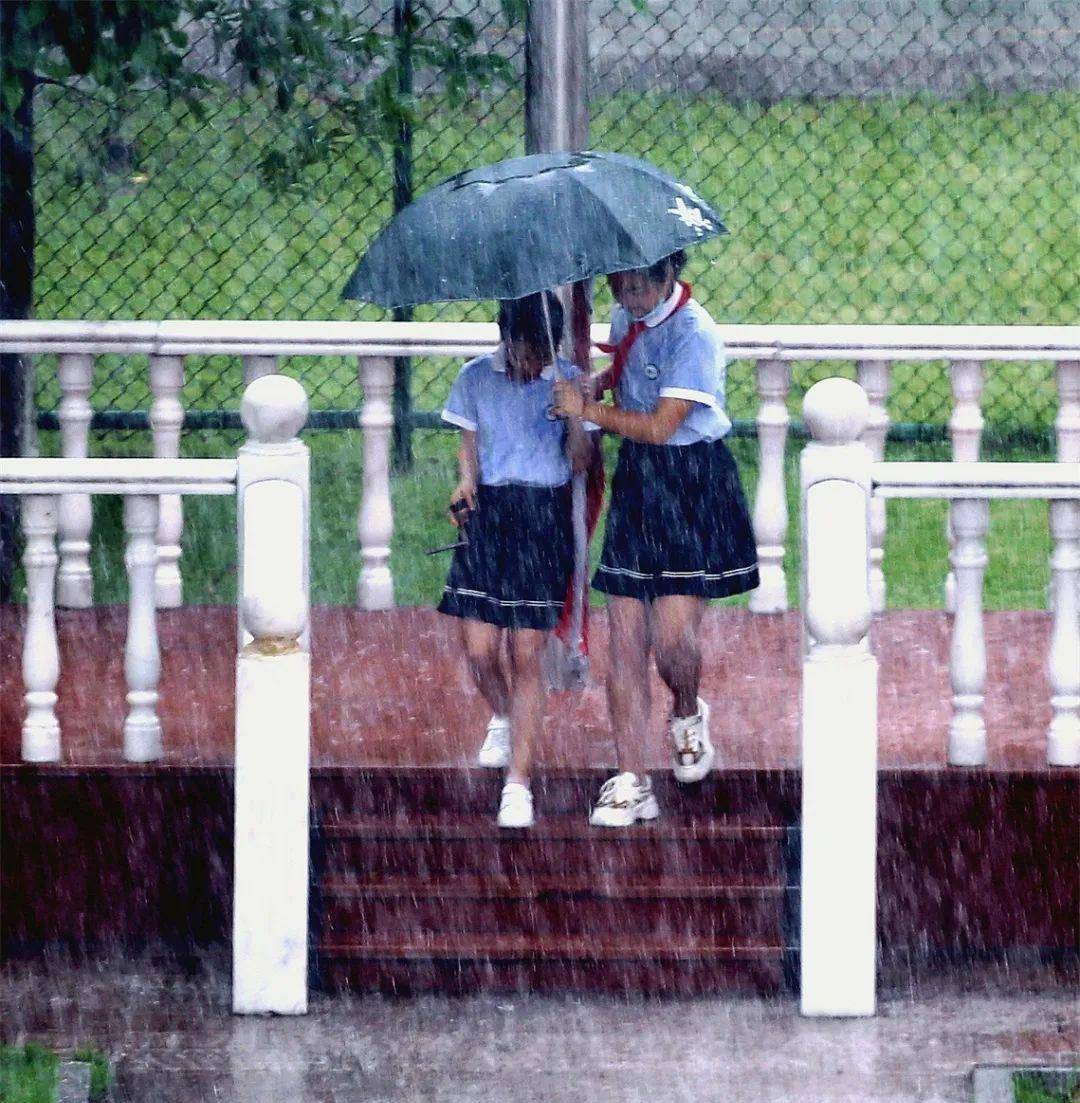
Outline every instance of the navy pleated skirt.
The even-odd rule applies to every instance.
[[[735,460],[722,440],[679,446],[643,444],[626,440],[621,443],[600,561],[592,582],[594,588],[607,594],[647,600],[680,593],[709,599],[729,596],[756,588],[759,583],[756,549],[750,517]]]
[[[504,628],[551,630],[558,621],[573,570],[573,543],[570,484],[554,487],[509,484],[477,487],[477,508],[466,523],[468,546],[456,549],[438,611],[451,616],[475,619]]]

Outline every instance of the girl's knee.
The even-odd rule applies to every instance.
[[[512,632],[510,640],[510,658],[515,674],[539,674],[542,655],[548,634],[536,630],[526,629]]]
[[[649,623],[648,608],[645,602],[637,599],[616,597],[609,597],[607,607],[609,630],[612,636],[620,635],[634,637],[647,633]]]
[[[498,668],[500,664],[500,651],[498,640],[490,641],[467,639],[465,645],[466,655],[470,665],[474,670],[481,671],[493,670]]]
[[[654,641],[654,652],[657,664],[660,670],[700,666],[701,654],[697,633],[690,628],[679,632],[663,635]]]
[[[701,654],[698,637],[704,605],[701,600],[679,597],[662,599],[656,603],[651,627],[654,649],[659,661],[661,655],[676,658],[693,658]]]
[[[499,661],[501,638],[502,634],[500,630],[483,622],[464,620],[461,625],[461,642],[470,665],[481,668],[497,666]]]

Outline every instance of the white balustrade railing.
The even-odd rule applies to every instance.
[[[90,498],[84,494],[69,494],[60,499],[58,523],[60,547],[56,600],[58,605],[74,608],[84,608],[93,605],[90,560],[92,519]],[[88,454],[88,432],[92,414],[89,398],[92,387],[94,357],[81,353],[66,353],[59,358],[58,376],[61,392],[59,411],[62,455],[67,458],[85,458]]]
[[[177,454],[185,355],[227,355],[241,358],[244,384],[278,370],[283,359],[294,356],[357,356],[362,403],[358,422],[364,430],[364,478],[358,513],[359,559],[358,602],[363,609],[383,609],[394,603],[388,552],[392,530],[389,483],[392,413],[386,363],[396,357],[441,356],[459,360],[492,349],[498,339],[496,326],[484,323],[217,321],[103,322],[55,321],[0,321],[0,352],[58,353],[62,398],[59,414],[65,456],[84,455],[92,358],[106,353],[151,356],[151,417],[156,457]],[[756,418],[760,460],[753,516],[761,568],[761,585],[751,596],[750,609],[761,614],[786,611],[788,583],[783,565],[789,527],[785,478],[791,370],[794,361],[845,360],[852,362],[870,403],[863,439],[875,460],[883,459],[892,364],[897,361],[949,361],[954,406],[948,425],[955,460],[977,460],[982,428],[980,405],[986,361],[1054,361],[1060,409],[1055,424],[1058,460],[1080,461],[1080,327],[785,325],[720,325],[729,360],[753,362],[759,400]],[[68,494],[61,509],[60,605],[88,605],[91,601],[88,563],[89,505]],[[179,563],[182,526],[179,498],[160,502],[156,599],[160,608],[180,603],[182,584]],[[884,610],[887,595],[881,566],[885,535],[885,504],[876,498],[871,504],[870,585],[873,610]],[[953,573],[947,581],[947,602],[953,607]],[[606,339],[606,326],[593,327],[594,340]]]
[[[297,435],[309,414],[303,387],[282,375],[253,381],[243,397],[242,416],[249,435],[236,460],[55,458],[0,460],[0,493],[23,495],[27,605],[23,658],[25,717],[22,732],[22,758],[32,762],[56,762],[62,758],[62,731],[55,712],[59,694],[64,692],[54,608],[57,573],[56,538],[64,505],[97,494],[122,495],[130,592],[124,661],[128,709],[122,732],[123,758],[143,763],[162,758],[166,745],[157,708],[161,659],[156,628],[155,588],[160,579],[160,504],[188,494],[238,496],[239,649],[236,686],[233,1008],[237,1013],[303,1013],[307,1006],[307,938],[310,667],[307,643],[309,548],[309,454]],[[172,358],[153,367],[169,374],[160,424],[173,435],[179,428],[174,403],[182,361]],[[63,365],[85,385],[89,356],[65,353],[78,361]]]
[[[760,585],[750,596],[750,609],[758,613],[777,613],[787,610],[787,585],[783,565],[788,524],[787,495],[785,472],[785,447],[790,419],[787,402],[791,379],[790,363],[780,359],[761,359],[756,362],[757,391],[760,403],[756,420],[760,454],[759,478],[754,501],[753,519],[759,564]]]
[[[891,363],[886,360],[860,360],[857,364],[857,380],[867,396],[869,404],[866,427],[861,438],[868,448],[874,461],[883,461],[889,421],[886,405],[891,383]],[[886,531],[886,514],[884,501],[872,500],[870,510],[871,535],[869,556],[870,570],[870,599],[874,613],[884,612],[886,605],[886,585],[883,569],[884,542]]]
[[[948,427],[952,450],[952,459],[957,462],[972,462],[979,460],[984,422],[981,410],[981,402],[985,380],[983,364],[975,359],[957,359],[950,364],[950,380],[954,404]],[[946,576],[944,596],[945,609],[953,613],[956,607],[956,580],[954,559],[956,552],[957,535],[955,514],[960,507],[950,506],[946,519],[946,534],[950,549],[950,563],[953,568]]]
[[[802,1010],[807,1015],[864,1015],[874,1011],[877,689],[877,666],[869,646],[873,583],[870,567],[875,500],[933,498],[951,502],[955,615],[950,653],[953,709],[947,743],[949,764],[975,766],[986,763],[986,731],[982,708],[987,665],[982,625],[982,590],[989,501],[1005,497],[1049,500],[1055,600],[1047,669],[1052,717],[1047,733],[1047,764],[1054,766],[1080,766],[1080,463],[988,463],[972,460],[946,463],[875,462],[866,441],[872,406],[863,390],[852,381],[831,378],[815,385],[806,396],[803,413],[812,436],[801,457],[803,526],[802,593],[804,637],[802,740]]]
[[[1051,572],[1056,599],[1051,608],[1052,628],[1047,671],[1053,719],[1048,730],[1047,760],[1049,765],[1080,766],[1080,618],[1077,611],[1080,574],[1080,466],[1077,462],[993,463],[971,461],[951,463],[886,463],[873,465],[874,497],[889,498],[937,498],[952,502],[956,544],[950,555],[956,576],[954,626],[949,662],[954,706],[948,745],[948,761],[954,765],[981,765],[987,760],[982,700],[987,669],[983,634],[982,581],[987,559],[985,541],[988,529],[988,502],[995,499],[1041,499],[1050,502]]]
[[[185,414],[180,400],[184,379],[184,360],[177,356],[155,356],[150,359],[151,402],[149,417],[154,443],[154,456],[164,458],[178,458],[180,453],[180,436]],[[183,524],[181,497],[177,494],[160,497],[156,534],[157,560],[154,576],[154,592],[158,608],[177,608],[182,606],[182,580],[179,565]]]
[[[26,713],[22,730],[22,756],[25,761],[36,762],[54,761],[60,757],[60,730],[55,711],[59,673],[59,656],[54,617],[54,595],[58,558],[55,545],[58,523],[58,501],[56,497],[30,493],[23,501],[24,563],[27,589],[27,609],[22,661],[24,674]]]
[[[393,526],[390,490],[390,450],[393,425],[392,394],[394,377],[393,360],[385,357],[367,357],[360,360],[360,381],[364,399],[360,422],[363,432],[363,486],[357,528],[361,554],[361,566],[358,585],[358,604],[364,610],[380,610],[392,608],[394,604],[393,582],[389,562]]]
[[[129,494],[123,500],[123,519],[126,542],[125,562],[129,583],[128,616],[124,664],[129,709],[123,732],[124,757],[129,761],[142,762],[157,760],[163,753],[161,726],[156,707],[158,700],[157,686],[161,671],[154,599],[154,578],[157,561],[155,542],[159,516],[158,497]]]

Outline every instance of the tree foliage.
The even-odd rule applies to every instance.
[[[513,78],[508,60],[487,48],[472,21],[460,15],[440,16],[426,0],[397,0],[399,15],[395,29],[386,18],[375,25],[340,0],[13,0],[15,31],[3,65],[2,108],[5,121],[11,120],[23,93],[25,72],[33,75],[33,83],[54,85],[101,101],[114,125],[135,97],[155,93],[184,100],[198,113],[204,94],[224,82],[220,75],[207,75],[186,62],[193,32],[210,35],[216,55],[215,74],[227,71],[272,104],[282,132],[262,161],[262,170],[269,183],[286,186],[295,182],[304,168],[328,156],[336,144],[362,140],[391,145],[403,129],[418,122],[419,103],[401,77],[402,66],[437,72],[451,106],[460,104],[475,91]],[[523,19],[525,0],[502,0],[502,11],[508,23]]]

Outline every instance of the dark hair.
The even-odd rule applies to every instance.
[[[650,281],[655,284],[664,283],[670,275],[677,279],[686,265],[686,254],[684,250],[679,249],[656,262],[645,270]]]
[[[557,296],[551,291],[529,295],[519,299],[503,300],[499,303],[498,323],[500,332],[505,339],[522,341],[536,348],[548,349],[552,345],[558,347],[562,339],[564,324],[563,308]],[[545,300],[547,305],[547,318],[545,318]],[[548,330],[550,320],[550,343]]]

